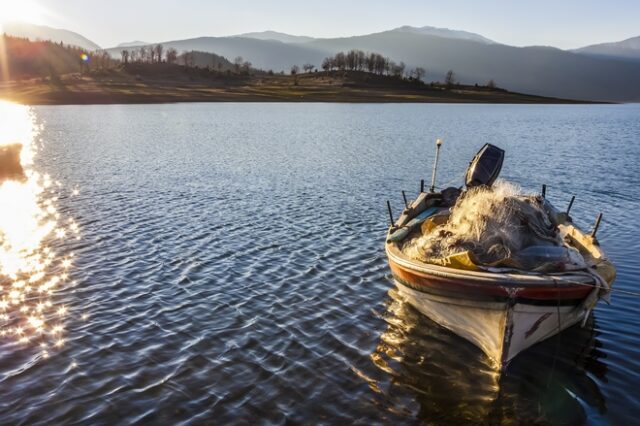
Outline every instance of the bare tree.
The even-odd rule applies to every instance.
[[[373,73],[375,70],[375,66],[376,54],[374,53],[370,53],[368,57],[366,59],[366,68],[369,73]]]
[[[91,56],[93,59],[98,69],[107,69],[111,68],[111,58],[109,54],[105,51],[100,51],[102,52],[95,51]]]
[[[314,68],[315,66],[312,64],[308,63],[303,65],[303,69],[306,73],[310,73]]]
[[[404,62],[400,62],[399,64],[393,64],[392,69],[392,74],[394,77],[401,78],[403,75],[405,71],[406,66]]]
[[[358,71],[362,71],[364,69],[366,60],[366,55],[364,51],[359,50],[357,51],[356,64],[356,68]]]
[[[496,87],[496,85],[493,79],[491,79],[487,82],[486,86],[490,89],[495,89]]]
[[[358,56],[357,51],[353,49],[346,53],[345,58],[346,64],[346,68],[350,70],[355,70],[357,66],[357,58]]]
[[[173,64],[177,61],[178,54],[177,50],[174,48],[170,48],[166,51],[165,56],[166,63]]]
[[[234,60],[234,66],[236,73],[240,73],[240,69],[244,61],[242,57],[241,56],[237,56]]]
[[[128,64],[130,54],[128,50],[122,50],[121,53],[121,59],[122,61],[125,65]]]
[[[336,54],[334,58],[335,66],[338,70],[345,70],[346,66],[346,57],[344,53],[340,52]]]
[[[375,58],[375,72],[380,75],[383,75],[388,64],[388,60],[381,55],[376,53]]]
[[[414,70],[414,75],[416,80],[421,81],[422,81],[426,73],[425,69],[421,67],[416,67]]]
[[[189,67],[194,67],[195,65],[195,55],[194,51],[189,51],[191,52],[185,52],[181,54],[184,66]]]
[[[156,57],[158,63],[162,62],[162,56],[164,48],[162,44],[158,44],[152,49],[154,49]]]
[[[297,75],[300,71],[300,69],[298,65],[293,65],[290,70],[290,74],[293,75]]]
[[[450,70],[446,73],[445,78],[445,84],[449,87],[453,86],[455,83],[455,74],[453,70]]]
[[[244,61],[242,65],[242,69],[244,73],[249,74],[252,64],[252,63],[248,61]]]
[[[324,59],[321,65],[321,66],[324,71],[328,71],[332,69],[333,69],[334,65],[333,58],[328,57]]]
[[[141,62],[145,62],[147,60],[147,56],[148,50],[147,46],[141,46],[139,50],[140,52],[140,58]]]

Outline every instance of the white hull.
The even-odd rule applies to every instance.
[[[517,354],[536,343],[552,336],[582,320],[585,314],[584,304],[573,306],[533,305],[520,303],[475,301],[428,294],[414,290],[396,281],[400,293],[409,303],[426,316],[476,345],[486,353],[500,368],[504,368]]]

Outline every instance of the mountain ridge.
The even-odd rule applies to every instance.
[[[145,42],[146,41],[134,40],[136,41],[124,42],[120,43],[113,48],[115,48],[137,47],[144,45],[154,44],[153,43]]]
[[[576,53],[625,59],[637,60],[640,61],[640,36],[637,36],[615,42],[608,42],[591,45],[571,50]]]
[[[22,22],[10,22],[2,25],[2,32],[17,37],[27,38],[33,41],[42,40],[46,40],[56,42],[61,42],[93,51],[101,49],[99,45],[80,34],[66,29],[55,28],[44,25],[39,25]]]
[[[230,37],[240,37],[256,39],[261,40],[272,40],[279,41],[285,43],[305,43],[311,41],[315,39],[314,37],[306,36],[293,35],[281,32],[270,30],[265,31],[244,33],[236,35]]]
[[[407,65],[407,69],[419,67],[426,69],[426,81],[443,81],[448,70],[453,70],[460,82],[467,84],[485,84],[489,79],[510,90],[538,95],[573,99],[623,102],[640,101],[640,62],[632,56],[623,57],[599,54],[585,48],[569,51],[549,46],[517,47],[499,43],[475,33],[426,26],[420,27],[404,26],[385,31],[357,36],[330,38],[315,38],[268,31],[221,37],[200,37],[160,42],[166,50],[174,47],[178,52],[193,51],[213,53],[230,59],[240,57],[256,68],[288,72],[293,65],[313,64],[319,69],[323,58],[354,49],[379,53],[398,63],[402,61]],[[114,57],[119,58],[123,49],[137,49],[135,41],[104,50]],[[92,42],[78,34],[64,30],[64,34],[80,37],[63,42],[76,45],[81,41]],[[635,49],[635,37],[622,42],[625,51]]]
[[[397,63],[404,62],[408,68],[422,67],[427,70],[426,81],[443,81],[448,70],[453,70],[460,82],[468,84],[484,84],[491,79],[504,88],[523,93],[573,99],[622,102],[640,101],[640,63],[586,55],[547,46],[539,47],[518,47],[492,42],[480,41],[466,37],[444,37],[412,30],[408,31],[394,29],[382,32],[358,36],[317,39],[303,43],[285,43],[274,40],[262,40],[240,37],[206,37],[162,42],[165,48],[173,47],[179,51],[192,50],[211,52],[230,58],[240,57],[251,62],[254,67],[266,70],[287,71],[294,65],[312,64],[319,68],[325,57],[353,49],[379,53]],[[109,49],[110,53],[115,56],[120,55],[120,49]]]
[[[479,34],[461,30],[455,30],[447,28],[442,28],[430,26],[415,27],[407,25],[395,28],[389,31],[410,32],[420,34],[437,36],[445,38],[452,38],[469,40],[481,42],[489,44],[495,44],[496,42]]]

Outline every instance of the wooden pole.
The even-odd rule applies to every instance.
[[[591,237],[594,238],[595,238],[603,216],[603,214],[604,213],[600,212],[597,217],[596,220],[593,231],[592,230]]]
[[[430,190],[431,193],[435,192],[435,185],[437,169],[439,157],[440,148],[442,144],[442,140],[437,138],[436,143],[436,153],[433,170],[432,175],[432,180]]]
[[[391,224],[391,226],[393,226],[395,222],[393,218],[393,216],[390,201],[387,200],[387,204],[388,212]]]
[[[575,200],[575,195],[573,195],[567,208],[566,212],[567,216],[569,215],[570,211]]]

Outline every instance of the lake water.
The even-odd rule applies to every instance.
[[[619,269],[616,290],[639,291],[640,109],[640,105],[357,105],[335,104],[228,104],[198,104],[33,107],[40,145],[33,168],[51,176],[60,221],[72,220],[80,226],[80,239],[62,236],[49,242],[57,256],[74,256],[66,279],[50,297],[54,307],[65,307],[64,338],[56,344],[0,336],[0,418],[3,424],[104,423],[202,424],[255,423],[487,423],[632,424],[640,417],[640,297],[613,292],[610,306],[600,302],[586,328],[575,327],[521,354],[499,379],[480,350],[432,322],[401,301],[392,285],[383,246],[387,224],[386,199],[400,211],[402,189],[415,196],[421,178],[430,179],[435,137],[444,139],[438,182],[462,185],[464,171],[473,154],[487,141],[507,150],[502,176],[535,192],[546,182],[548,197],[561,208],[576,194],[572,215],[579,225],[588,229],[599,211],[605,212],[598,239]]]

